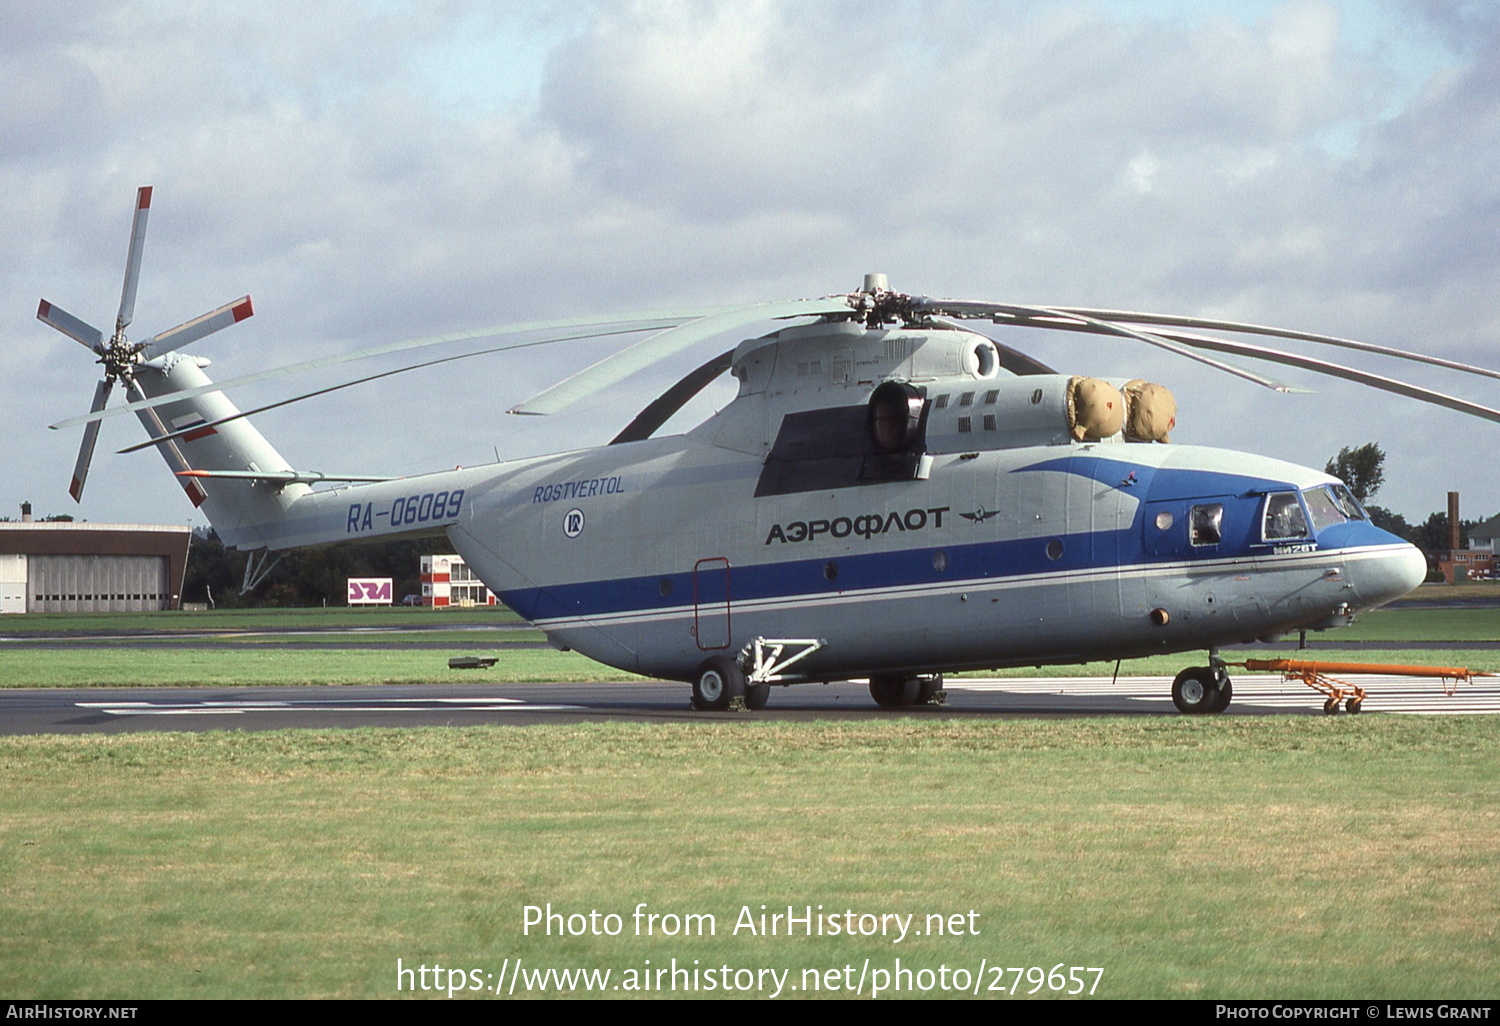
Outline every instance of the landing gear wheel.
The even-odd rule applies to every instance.
[[[922,682],[917,677],[875,676],[870,678],[869,690],[873,699],[880,707],[893,708],[913,705],[918,699]]]
[[[929,704],[943,689],[944,679],[942,674],[936,674],[925,678],[920,678],[920,684],[916,700],[917,704]]]
[[[745,703],[747,708],[753,711],[763,709],[767,703],[772,685],[764,683],[747,684],[745,690]]]
[[[1172,686],[1172,701],[1181,713],[1191,715],[1205,713],[1211,711],[1213,703],[1219,699],[1220,692],[1215,673],[1210,667],[1196,667],[1186,669],[1177,675]]]
[[[1232,683],[1227,676],[1222,676],[1215,690],[1215,697],[1206,711],[1212,714],[1222,713],[1227,709],[1232,699],[1233,692]]]
[[[713,656],[701,664],[693,684],[693,704],[699,710],[720,711],[728,709],[733,699],[746,697],[746,678],[744,672],[734,660],[727,656]]]

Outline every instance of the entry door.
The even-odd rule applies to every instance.
[[[730,564],[726,557],[713,557],[700,560],[694,566],[695,639],[699,650],[721,650],[729,647],[731,634],[730,589]]]

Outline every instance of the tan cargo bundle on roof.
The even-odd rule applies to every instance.
[[[1080,441],[1097,441],[1117,435],[1124,427],[1125,403],[1118,389],[1102,379],[1074,375],[1068,382],[1067,395],[1068,424],[1073,437]]]
[[[1165,386],[1135,378],[1124,386],[1123,392],[1127,407],[1125,426],[1126,439],[1134,441],[1169,443],[1169,434],[1175,427],[1176,405],[1174,396]]]

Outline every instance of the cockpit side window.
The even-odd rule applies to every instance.
[[[1222,538],[1223,504],[1214,503],[1192,506],[1190,516],[1190,537],[1192,546],[1209,546],[1219,544]]]
[[[1263,526],[1263,536],[1266,541],[1307,538],[1310,534],[1305,516],[1295,493],[1276,493],[1267,496]]]

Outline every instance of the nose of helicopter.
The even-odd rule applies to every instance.
[[[1425,579],[1427,572],[1426,558],[1420,550],[1408,543],[1386,549],[1377,557],[1361,561],[1354,576],[1354,584],[1361,608],[1372,608],[1397,599],[1411,592]]]

